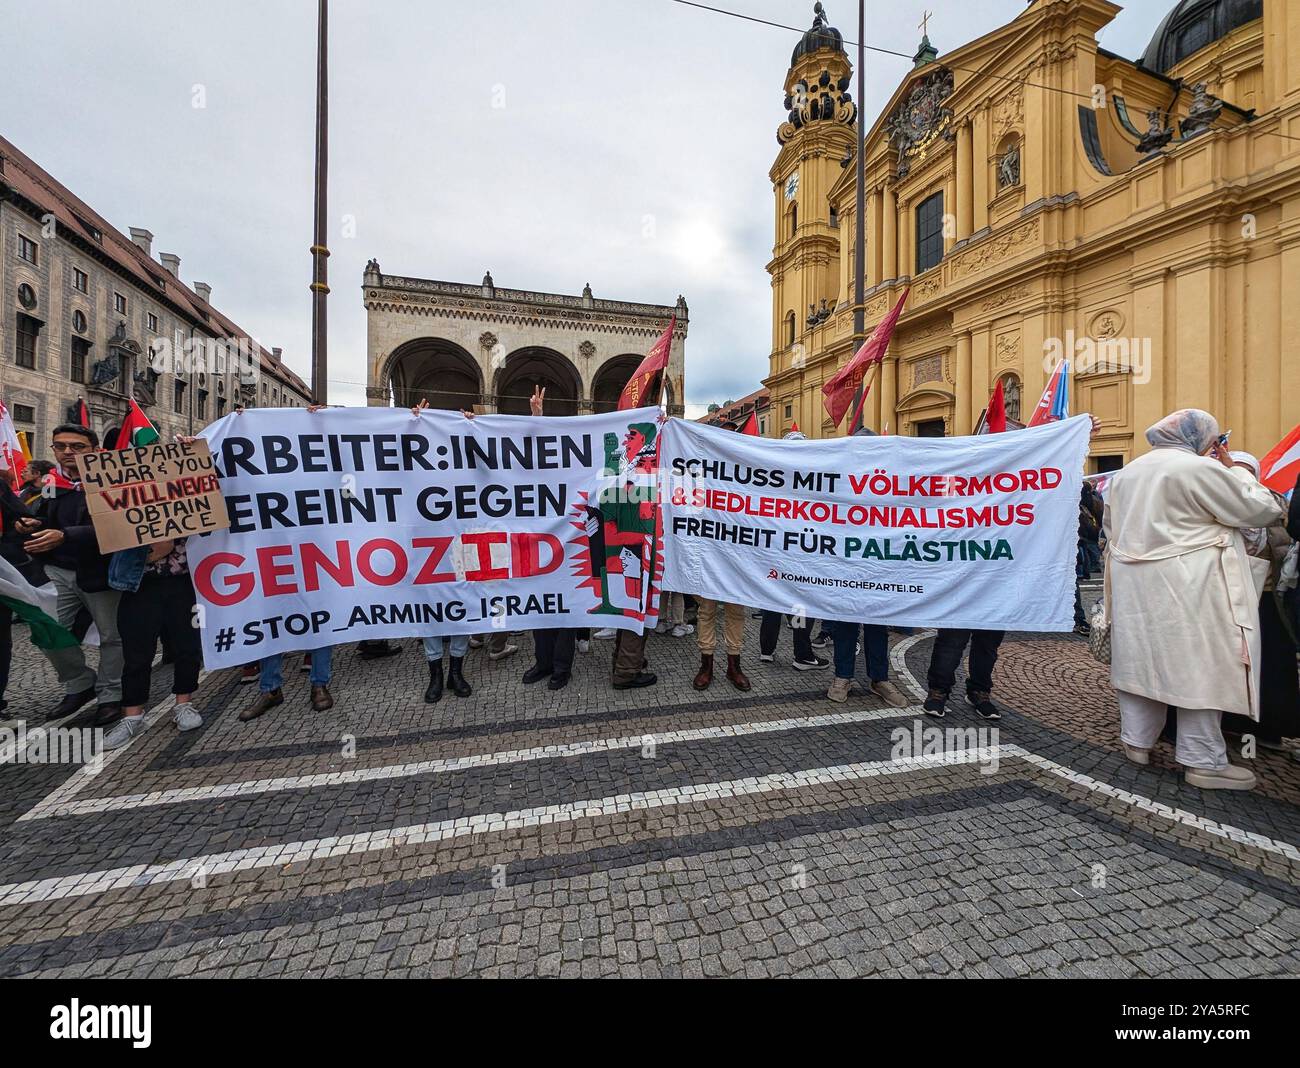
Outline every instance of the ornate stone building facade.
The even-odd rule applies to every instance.
[[[1171,409],[1195,405],[1215,412],[1241,447],[1262,453],[1300,419],[1295,346],[1300,339],[1300,5],[1289,0],[1181,0],[1159,26],[1141,61],[1128,60],[1097,47],[1097,34],[1121,9],[1103,0],[1034,0],[1010,23],[939,58],[926,38],[906,76],[866,133],[866,324],[869,331],[909,286],[909,300],[863,413],[868,426],[912,435],[971,433],[998,379],[1003,379],[1012,416],[1033,406],[1062,355],[1072,361],[1072,410],[1096,413],[1103,427],[1092,447],[1092,467],[1108,470],[1145,450],[1142,430]],[[795,49],[785,83],[787,116],[770,176],[774,192],[773,341],[768,378],[776,435],[796,421],[809,436],[833,436],[821,402],[821,385],[851,356],[856,142],[848,55],[818,6],[817,20]]]
[[[676,316],[666,387],[670,414],[683,413],[685,340],[689,323],[685,299],[678,297],[675,307],[597,299],[588,285],[578,297],[497,287],[489,272],[479,285],[385,275],[373,259],[363,275],[363,297],[368,319],[368,403],[373,406],[414,404],[423,399],[435,408],[467,408],[507,414],[527,414],[534,386],[546,388],[545,413],[567,415],[613,410],[626,383],[655,340]]]
[[[51,428],[68,420],[79,399],[85,399],[94,429],[101,434],[120,425],[133,397],[164,436],[195,432],[236,406],[301,406],[310,403],[306,384],[281,361],[280,350],[264,350],[211,304],[211,286],[196,281],[191,288],[179,279],[180,258],[166,253],[153,260],[150,231],[132,227],[129,239],[8,141],[0,137],[0,394],[20,430],[28,432],[36,458],[45,458]]]

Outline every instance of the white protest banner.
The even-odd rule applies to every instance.
[[[322,410],[255,410],[229,415],[206,429],[230,520],[229,528],[189,540],[188,555],[201,616],[205,664],[210,668],[243,664],[274,653],[373,639],[485,632],[496,628],[611,627],[639,632],[655,623],[661,555],[654,497],[660,426],[658,408],[576,417],[466,416],[432,409],[414,417],[408,409],[359,408]]]
[[[758,438],[673,419],[665,430],[660,460],[665,552],[664,588],[819,619],[913,626],[1041,631],[1072,629],[1079,496],[1091,423],[1085,415],[1035,428],[979,437],[941,438],[858,436],[819,441]]]

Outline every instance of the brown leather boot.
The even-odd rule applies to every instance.
[[[260,693],[253,705],[241,711],[238,717],[240,721],[248,721],[258,718],[271,708],[283,703],[282,691],[278,688],[272,691]]]
[[[740,656],[729,654],[726,676],[735,688],[743,692],[751,690],[751,683],[740,668]]]
[[[693,687],[697,690],[704,690],[708,688],[713,678],[713,664],[714,658],[713,654],[701,654],[701,661],[699,670],[693,681]]]
[[[330,709],[335,705],[327,687],[323,685],[313,685],[311,688],[311,695],[310,700],[311,706],[314,711],[324,711]]]

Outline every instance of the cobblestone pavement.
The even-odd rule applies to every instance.
[[[169,719],[166,667],[158,670],[153,727],[94,774],[64,765],[0,766],[0,976],[847,976],[876,975],[1241,977],[1300,973],[1300,794],[1293,765],[1269,753],[1254,761],[1262,784],[1255,793],[1205,794],[1184,785],[1166,754],[1141,769],[1118,756],[1114,697],[1081,638],[1011,634],[996,678],[1004,715],[994,735],[959,701],[946,718],[948,755],[927,747],[918,705],[896,710],[861,695],[840,706],[823,699],[829,672],[793,672],[786,637],[775,665],[759,664],[752,619],[745,662],[755,689],[740,695],[720,676],[703,695],[690,689],[697,657],[694,639],[651,638],[648,652],[660,685],[618,693],[608,686],[610,642],[594,642],[565,691],[520,685],[527,652],[493,665],[477,650],[467,664],[475,695],[424,705],[425,665],[412,640],[396,658],[364,663],[351,648],[336,649],[333,711],[310,712],[305,676],[288,672],[285,704],[248,725],[235,718],[254,693],[229,670],[206,675],[198,694],[204,727],[181,735]],[[923,679],[931,636],[894,636],[895,680]],[[42,661],[20,651],[11,692],[58,698]]]

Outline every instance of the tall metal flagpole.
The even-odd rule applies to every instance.
[[[864,305],[865,283],[865,125],[863,119],[863,109],[865,98],[865,0],[859,0],[859,26],[857,38],[857,97],[856,128],[857,136],[856,169],[855,230],[853,344],[850,358],[857,353],[865,340]],[[858,411],[866,384],[865,379],[854,394],[854,412]],[[863,425],[860,414],[850,425],[849,432],[853,433]]]
[[[312,355],[311,390],[313,403],[324,404],[327,399],[327,313],[326,300],[329,289],[327,282],[327,258],[329,254],[326,244],[328,142],[327,68],[328,64],[327,31],[327,16],[328,0],[318,0],[318,56],[317,60],[314,235],[311,250],[313,258],[312,305]]]

